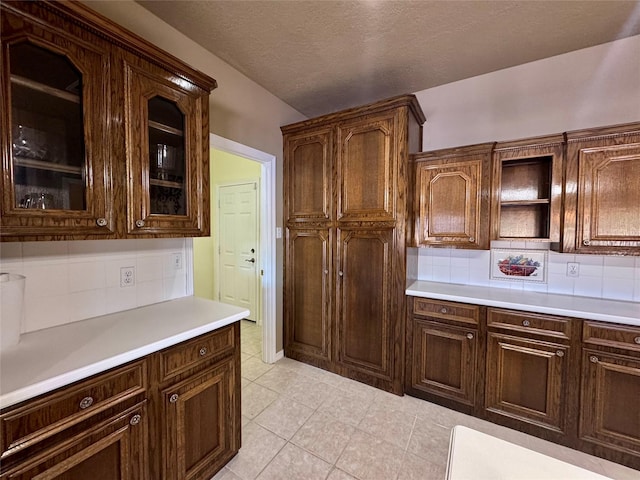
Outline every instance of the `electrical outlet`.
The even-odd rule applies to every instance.
[[[120,267],[120,287],[130,287],[135,285],[135,267],[131,266],[127,267]]]
[[[575,262],[567,262],[567,271],[566,275],[569,277],[579,277],[579,263]]]
[[[276,239],[278,239],[282,238],[282,228],[280,227],[276,227]]]
[[[174,270],[179,271],[177,270],[182,270],[182,266],[183,262],[182,257],[182,253],[175,253],[171,254],[171,263],[173,266]]]

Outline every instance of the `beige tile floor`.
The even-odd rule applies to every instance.
[[[444,479],[450,432],[453,425],[464,425],[615,479],[623,480],[640,479],[640,472],[509,429],[486,422],[409,396],[399,397],[286,358],[273,365],[261,363],[261,331],[251,322],[244,321],[241,328],[242,360],[242,449],[213,480],[353,480],[375,480]]]

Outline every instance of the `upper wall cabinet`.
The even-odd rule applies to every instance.
[[[562,180],[564,149],[564,135],[556,135],[495,144],[493,156],[491,210],[491,239],[506,240],[543,240],[557,243],[559,239],[562,193]]]
[[[640,255],[640,122],[621,126],[587,130],[567,133],[567,158],[564,215],[563,248],[564,252]]]
[[[87,36],[85,40],[46,24],[25,18],[11,9],[14,5],[2,2],[2,93],[0,100],[2,120],[2,236],[23,235],[96,235],[114,234],[115,228],[111,199],[112,160],[109,154],[109,140],[105,126],[105,113],[109,105],[110,87],[107,74],[111,68],[106,44],[97,37]]]
[[[127,169],[129,208],[127,219],[127,235],[158,233],[198,236],[204,226],[204,209],[201,199],[207,197],[209,176],[203,165],[202,157],[208,150],[207,118],[203,119],[202,112],[208,102],[201,92],[183,88],[168,80],[161,69],[152,65],[135,66],[127,63],[125,67],[126,113],[125,111]]]
[[[4,2],[0,5],[2,63],[0,104],[2,127],[0,145],[2,158],[1,239],[6,241],[173,236],[208,235],[208,96],[216,81],[196,71],[78,3],[48,2]]]
[[[443,246],[476,249],[489,249],[489,206],[491,153],[495,143],[487,143],[478,145],[421,153],[411,156],[414,162],[416,187],[414,200],[415,232],[414,246]]]

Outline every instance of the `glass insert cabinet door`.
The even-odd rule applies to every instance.
[[[107,86],[101,73],[105,59],[99,50],[90,50],[53,34],[47,36],[47,40],[24,37],[8,42],[3,38],[2,52],[5,83],[2,88],[3,158],[2,224],[3,234],[19,233],[40,235],[68,233],[108,235],[113,227],[107,200],[108,186],[106,179],[109,169],[103,153],[105,122],[99,116],[106,108]]]
[[[126,70],[128,104],[126,113],[127,133],[127,164],[130,194],[128,229],[129,234],[169,233],[176,231],[199,233],[201,227],[200,196],[203,178],[201,157],[203,150],[203,123],[199,102],[208,100],[201,90],[169,81],[162,75],[154,75],[133,65],[126,65]]]
[[[12,144],[14,191],[14,206],[33,209],[86,210],[85,190],[86,186],[85,142],[83,124],[82,75],[75,66],[64,57],[28,43],[22,43],[10,46],[10,55],[12,114]]]

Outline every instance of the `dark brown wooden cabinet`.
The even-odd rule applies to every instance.
[[[7,471],[0,475],[1,479],[30,480],[36,478],[56,480],[84,480],[89,478],[99,480],[119,479],[124,480],[143,480],[148,478],[146,459],[146,416],[145,405],[142,404],[100,423],[53,448],[38,452],[16,468]]]
[[[420,153],[412,156],[415,168],[415,179],[416,185],[414,203],[415,237],[411,243],[412,246],[439,246],[475,249],[489,249],[489,210],[491,155],[494,143],[478,145]]]
[[[398,376],[394,369],[398,365],[394,360],[396,336],[399,332],[397,318],[393,316],[398,311],[399,291],[394,286],[393,270],[397,265],[393,258],[394,252],[394,230],[340,229],[338,231],[338,249],[336,298],[337,306],[336,332],[337,336],[337,364],[351,372],[356,379],[364,375],[367,382],[381,388],[397,381]]]
[[[640,397],[640,327],[620,326],[595,322],[585,322],[583,330],[582,375],[579,439],[582,447],[593,453],[621,462],[630,456],[635,457],[635,468],[640,468],[640,412],[634,407]]]
[[[198,375],[192,376],[177,384],[168,386],[161,391],[163,455],[163,478],[175,480],[197,478],[207,479],[215,472],[222,468],[235,454],[240,446],[234,433],[239,427],[237,423],[237,408],[235,400],[238,396],[235,390],[236,380],[236,366],[234,360],[230,359]]]
[[[16,479],[113,480],[145,480],[152,479],[175,480],[207,480],[225,465],[240,449],[240,375],[239,324],[231,325],[152,354],[142,359],[0,411],[1,479]]]
[[[208,110],[208,93],[193,85],[184,86],[169,80],[171,73],[148,62],[144,62],[129,54],[124,62],[126,110],[125,114],[127,155],[128,200],[127,235],[170,234],[196,236],[203,234],[203,199],[208,197],[208,162],[202,162],[203,156],[208,154],[208,117],[201,114]]]
[[[410,94],[283,127],[284,141],[284,202],[286,233],[285,254],[284,331],[286,355],[399,394],[402,390],[402,369],[404,325],[405,255],[406,231],[410,206],[407,197],[409,185],[408,161],[409,153],[419,151],[424,116],[414,96]]]
[[[491,240],[525,240],[530,241],[541,240],[558,244],[560,236],[560,227],[564,157],[564,135],[555,135],[508,142],[497,143],[493,152],[492,190],[491,201]]]
[[[481,383],[484,360],[484,343],[479,324],[484,315],[484,307],[447,302],[413,298],[408,301],[407,350],[405,392],[447,406],[451,406],[467,413],[479,414],[483,395]]]
[[[640,470],[640,415],[635,407],[640,396],[640,327],[593,321],[543,314],[412,297],[408,297],[405,393],[554,442],[614,461]]]
[[[0,103],[4,128],[0,139],[2,156],[1,241],[14,241],[104,238],[198,236],[209,234],[208,194],[208,97],[215,81],[95,13],[79,2],[1,2],[3,64]]]
[[[332,229],[305,230],[299,229],[288,229],[286,238],[287,250],[286,262],[288,274],[285,279],[285,302],[292,314],[289,318],[285,332],[285,345],[299,355],[298,359],[311,358],[317,366],[328,369],[334,357],[332,352],[333,310],[335,300],[332,294],[334,270],[332,255],[333,238]]]
[[[640,255],[640,123],[567,133],[567,149],[566,186],[564,210],[563,251],[568,252],[582,253]]]
[[[487,346],[485,400],[486,415],[488,419],[513,427],[517,426],[523,430],[550,439],[561,440],[575,436],[575,419],[572,414],[577,406],[575,393],[577,389],[576,377],[570,373],[577,368],[574,358],[574,350],[571,346],[572,335],[571,322],[568,318],[490,308],[487,311]]]

